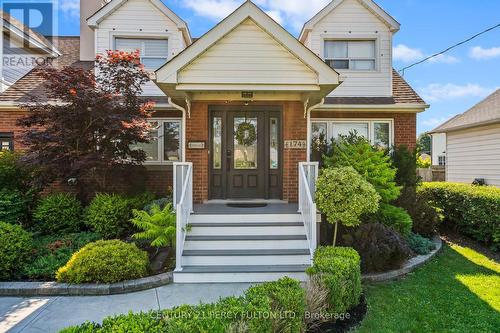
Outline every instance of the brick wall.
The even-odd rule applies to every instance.
[[[386,119],[393,119],[394,123],[394,142],[396,146],[406,144],[410,149],[414,149],[416,146],[416,140],[417,136],[416,131],[416,123],[417,119],[415,113],[396,113],[380,112],[376,113],[368,112],[353,112],[331,111],[316,111],[311,114],[311,118],[356,118],[369,119],[373,118]]]
[[[25,149],[24,145],[20,141],[22,133],[22,128],[16,125],[17,120],[23,117],[27,114],[25,111],[13,110],[0,110],[0,132],[14,132],[14,150]]]

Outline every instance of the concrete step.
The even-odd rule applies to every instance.
[[[218,283],[241,282],[259,282],[274,281],[286,276],[302,281],[306,281],[307,277],[305,273],[308,265],[255,265],[249,266],[245,265],[215,266],[198,266],[185,266],[181,272],[174,272],[174,283]]]
[[[293,222],[302,222],[300,214],[268,214],[226,215],[197,214],[196,214],[190,215],[190,223],[240,223],[263,222],[286,222],[284,223]]]
[[[236,250],[184,250],[182,258],[182,264],[186,266],[195,266],[200,265],[205,266],[214,265],[218,266],[229,265],[241,265],[242,263],[246,265],[305,265],[310,264],[310,253],[308,249],[259,249],[243,250],[240,249]]]
[[[232,250],[271,249],[291,249],[295,248],[300,249],[308,249],[309,246],[305,234],[299,234],[297,235],[248,235],[226,236],[187,236],[184,248],[186,250]]]
[[[256,235],[292,235],[305,234],[305,228],[303,225],[291,226],[264,225],[262,226],[221,226],[217,227],[212,225],[204,226],[197,225],[193,226],[191,223],[191,229],[187,235],[190,236],[233,236]]]

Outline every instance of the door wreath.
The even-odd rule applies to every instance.
[[[238,144],[245,146],[250,146],[254,144],[255,143],[257,134],[255,125],[254,125],[247,121],[244,122],[239,124],[235,135]]]

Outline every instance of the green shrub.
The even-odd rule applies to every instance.
[[[347,226],[352,226],[360,224],[360,218],[363,214],[375,212],[378,208],[378,204],[380,197],[375,190],[373,186],[369,183],[351,167],[344,167],[340,168],[329,168],[323,169],[317,181],[316,194],[316,198],[317,206],[326,217],[328,222],[336,225],[339,222]],[[336,238],[334,235],[334,245]]]
[[[378,222],[390,227],[402,235],[406,236],[411,232],[412,228],[412,220],[410,216],[406,210],[402,208],[387,204],[381,204],[379,210],[375,214],[368,216],[365,220],[372,222]]]
[[[31,234],[18,225],[14,225],[0,221],[0,280],[10,279],[17,276],[19,274],[19,270],[22,266],[29,258],[33,246],[33,242]]]
[[[431,237],[436,234],[440,222],[440,218],[435,208],[428,204],[427,201],[422,198],[417,196],[415,187],[404,187],[401,196],[395,202],[396,205],[405,209],[410,215],[413,222],[412,227],[412,231],[426,237]]]
[[[26,200],[22,194],[16,189],[11,189],[5,188],[0,190],[0,221],[6,222],[12,224],[23,223],[26,217],[28,208]]]
[[[152,207],[156,205],[160,207],[160,209],[163,209],[169,204],[173,205],[171,197],[164,197],[166,198],[161,198],[153,201],[147,204],[143,207],[143,210],[148,212],[151,213]]]
[[[52,194],[40,200],[33,214],[33,218],[35,223],[34,228],[45,235],[49,235],[69,233],[75,233],[80,231],[83,225],[82,220],[82,214],[83,212],[81,203],[72,195],[65,193],[58,193],[56,194]]]
[[[28,190],[30,180],[31,180],[30,176],[31,172],[20,160],[20,154],[18,153],[6,151],[0,151],[0,188],[5,189],[5,188],[18,190],[23,191]]]
[[[154,201],[155,201],[156,197],[155,195],[149,192],[148,192],[143,193],[143,194],[129,198],[129,204],[132,210],[133,209],[142,210],[146,205],[150,204]]]
[[[313,266],[307,269],[308,275],[312,278],[318,277],[329,290],[329,299],[330,307],[329,312],[339,314],[344,313],[351,308],[359,304],[361,291],[360,255],[352,248],[335,247],[320,247],[315,251],[313,262]]]
[[[380,150],[374,147],[364,138],[351,135],[347,137],[341,137],[337,140],[333,140],[331,148],[327,156],[324,157],[324,162],[326,167],[352,167],[370,183],[374,186],[377,192],[380,196],[382,202],[388,203],[399,197],[400,189],[395,182],[396,169],[392,165],[390,158],[385,151]]]
[[[89,228],[103,236],[105,239],[119,238],[132,228],[129,221],[131,217],[131,209],[129,200],[117,194],[98,194],[91,202],[88,208],[87,208],[85,221]]]
[[[144,277],[147,273],[149,261],[147,253],[137,248],[136,244],[130,244],[117,240],[101,240],[86,245],[72,256],[68,263],[57,271],[56,277],[59,282],[80,283],[94,282],[111,283]]]
[[[409,246],[416,254],[423,255],[429,254],[431,251],[435,249],[435,247],[434,243],[430,240],[426,238],[414,233],[410,233],[406,238]]]
[[[172,204],[168,203],[162,210],[158,205],[153,205],[150,213],[146,211],[133,210],[133,217],[130,221],[139,229],[144,231],[134,234],[133,237],[137,239],[151,240],[151,246],[158,247],[163,247],[168,245],[172,246],[176,236],[176,216],[173,211]]]
[[[379,223],[365,223],[354,229],[349,227],[344,233],[340,241],[342,245],[354,248],[359,254],[361,258],[361,268],[363,273],[380,272],[387,271],[393,269],[400,268],[411,255],[411,251],[404,238],[391,228]]]
[[[419,195],[422,199],[426,200],[433,206],[439,208],[444,218],[446,225],[455,228],[462,233],[490,245],[495,249],[500,249],[500,189],[492,186],[481,186],[453,183],[424,183],[419,189]]]
[[[284,278],[278,281],[266,283],[250,288],[244,296],[223,298],[214,303],[194,305],[184,305],[161,311],[153,311],[146,313],[123,315],[105,318],[102,324],[88,323],[66,329],[60,332],[69,333],[93,333],[130,332],[159,333],[163,332],[176,333],[227,333],[231,332],[260,333],[273,333],[277,332],[290,333],[299,333],[305,331],[303,320],[305,312],[304,293],[299,282],[288,278]]]
[[[249,288],[244,295],[250,309],[254,310],[265,309],[267,313],[271,314],[269,319],[254,321],[250,327],[254,332],[267,332],[271,333],[276,332],[295,332],[299,333],[304,331],[304,318],[306,309],[305,298],[305,292],[301,287],[300,282],[290,278],[286,277],[277,281],[266,283]]]
[[[406,145],[401,145],[393,148],[391,156],[393,165],[396,169],[395,180],[398,186],[403,186],[404,188],[411,187],[415,188],[419,184],[420,180],[417,174],[417,170],[416,153],[409,150]]]
[[[35,238],[34,243],[33,259],[24,266],[21,275],[25,278],[33,280],[54,280],[58,269],[66,264],[71,257],[73,253],[77,251],[88,243],[101,239],[99,235],[91,232],[82,232],[84,233],[70,234],[59,236],[46,236]]]

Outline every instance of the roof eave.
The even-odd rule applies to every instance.
[[[446,133],[453,132],[461,130],[469,129],[477,127],[495,124],[500,123],[500,118],[496,118],[498,119],[493,119],[485,121],[469,124],[440,129],[439,127],[429,132],[429,134]]]

